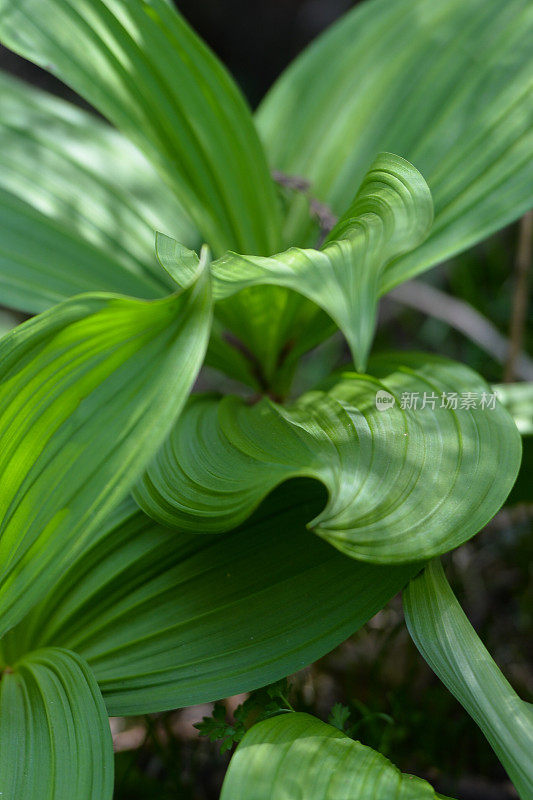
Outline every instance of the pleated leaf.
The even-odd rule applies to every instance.
[[[447,800],[436,793],[429,783],[412,775],[402,774],[388,759],[360,742],[350,739],[338,729],[304,713],[287,713],[259,723],[248,731],[239,745],[230,763],[221,794],[221,800],[292,800],[299,797],[311,800],[401,800]]]
[[[52,220],[12,193],[0,188],[0,302],[7,306],[30,313],[39,313],[64,300],[85,291],[115,291],[138,297],[153,298],[166,294],[163,281],[130,273],[115,258],[74,234],[60,224]]]
[[[179,413],[203,360],[210,323],[210,297],[206,271],[190,289],[159,301],[140,301],[104,294],[79,296],[37,316],[6,335],[0,342],[0,470],[2,486],[0,501],[0,631],[5,632],[40,598],[99,525],[110,508],[124,496],[157,450]]]
[[[516,478],[521,459],[521,438],[510,416],[493,398],[488,385],[470,369],[443,359],[403,354],[373,362],[380,379],[348,372],[324,391],[312,391],[286,408],[265,398],[253,406],[236,397],[195,396],[190,401],[172,432],[133,492],[142,510],[163,524],[192,532],[227,531],[244,520],[276,484],[293,477],[314,477],[326,486],[330,499],[321,513],[307,525],[320,536],[353,558],[378,563],[394,563],[424,560],[458,546],[483,527],[503,503]]]
[[[169,190],[137,149],[126,139],[94,116],[72,105],[0,73],[0,302],[30,313],[38,313],[53,304],[83,291],[113,291],[151,299],[166,294],[171,283],[156,261],[154,250],[154,228],[162,229],[190,244],[197,243],[192,226]]]
[[[432,224],[432,200],[426,183],[414,167],[403,159],[383,152],[374,161],[355,198],[320,250],[292,248],[275,256],[266,258],[229,253],[213,263],[211,268],[215,299],[222,300],[250,287],[267,284],[287,287],[307,297],[328,313],[347,337],[357,369],[364,370],[375,327],[377,305],[382,275],[387,264],[395,257],[416,247],[426,238]],[[160,261],[179,283],[186,280],[194,261],[189,252],[159,234],[156,247]],[[278,319],[274,316],[271,324],[277,327]],[[268,330],[262,334],[268,338]]]
[[[128,501],[113,512],[106,525],[58,581],[45,599],[2,639],[0,651],[5,662],[13,661],[22,652],[53,644],[75,650],[88,660],[101,688],[110,715],[153,712],[213,700],[268,684],[309,664],[345,640],[379,610],[416,573],[416,565],[380,567],[358,563],[342,555],[305,530],[304,520],[317,511],[324,498],[318,484],[304,482],[282,486],[244,527],[223,536],[194,536],[162,529]]]
[[[113,794],[113,754],[111,734],[105,706],[95,678],[84,660],[75,654],[59,648],[47,648],[29,654],[12,667],[0,671],[0,796],[6,800],[110,800]]]
[[[288,277],[299,288],[312,290],[316,277],[313,272],[316,262],[324,258],[319,251],[299,252],[302,267],[307,253],[312,260],[307,266],[308,280],[302,284],[297,280],[298,276],[283,268],[283,261],[291,251],[272,258],[246,257],[231,253],[226,257],[230,264],[224,272],[228,279],[224,284],[218,278],[218,261],[212,276],[219,300],[215,308],[215,321],[205,362],[258,391],[276,391],[283,395],[290,385],[294,369],[299,357],[335,331],[335,324],[330,317],[302,295],[281,286]],[[173,238],[158,232],[156,236],[156,252],[160,264],[178,286],[186,286],[198,263],[198,255]],[[341,295],[330,264],[329,279],[334,297]],[[271,267],[262,270],[257,263]],[[372,304],[369,309],[372,317]]]
[[[315,41],[280,78],[259,109],[256,119],[273,168],[312,181],[311,194],[330,205],[335,213],[341,214],[377,152],[385,150],[402,155],[414,164],[428,182],[435,204],[435,224],[425,244],[389,265],[382,281],[382,292],[470,246],[524,213],[532,205],[533,163],[530,157],[533,140],[532,64],[533,8],[528,0],[443,0],[434,4],[428,0],[373,0],[359,5]],[[300,198],[294,197],[287,216],[286,242],[307,244],[317,234],[309,231],[309,210]]]
[[[231,248],[260,254],[274,252],[279,243],[279,210],[274,187],[249,109],[240,92],[217,58],[203,44],[169,2],[158,0],[75,0],[1,0],[0,5],[0,38],[5,45],[45,68],[72,87],[137,144],[166,180],[216,254]]]
[[[435,560],[409,584],[403,595],[404,610],[410,634],[425,660],[480,727],[512,780],[522,800],[530,800],[533,784],[533,705],[521,700],[503,675],[478,637],[455,597],[447,581],[440,561]]]

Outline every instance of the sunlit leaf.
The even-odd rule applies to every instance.
[[[135,296],[150,298],[168,294],[169,282],[157,263],[154,253],[154,229],[162,229],[191,244],[197,243],[193,229],[172,194],[140,153],[129,141],[93,115],[0,72],[0,298],[2,303],[33,313],[43,311],[50,305],[83,291],[116,291]]]
[[[465,708],[482,730],[511,778],[522,800],[530,800],[533,781],[533,705],[521,700],[502,674],[479,638],[462,610],[447,581],[440,561],[435,560],[409,584],[403,595],[404,608],[408,627],[414,642],[427,662],[446,686]]]
[[[280,232],[279,209],[274,187],[248,106],[227,71],[166,0],[56,0],[0,0],[0,39],[10,48],[54,73],[79,93],[136,143],[167,181],[217,255],[233,247],[245,252],[270,253],[278,249]]]
[[[385,757],[358,741],[352,740],[336,728],[307,714],[299,713],[288,713],[260,722],[249,730],[237,748],[226,774],[220,800],[290,800],[297,798],[308,800],[427,800],[447,799],[436,793],[427,782],[412,775],[403,774]]]
[[[375,327],[377,305],[383,272],[389,262],[401,253],[411,250],[422,242],[430,230],[432,219],[432,199],[423,178],[408,162],[391,154],[383,153],[376,158],[351,204],[330,234],[321,250],[291,248],[285,252],[268,258],[229,253],[211,264],[215,300],[222,300],[250,287],[268,284],[287,287],[305,296],[327,312],[345,334],[358,370],[364,370]],[[186,281],[194,263],[194,256],[164,235],[158,235],[156,244],[159,259],[180,284]],[[271,352],[276,354],[284,343],[280,336],[278,317],[274,314],[270,326],[267,318],[257,332],[263,340],[255,344],[260,356]],[[245,316],[253,314],[256,308],[252,305],[250,309],[237,309]]]
[[[507,409],[515,421],[518,429],[522,435],[529,435],[533,434],[533,382],[525,382],[523,383],[497,384],[493,387],[500,401]]]
[[[170,293],[164,281],[130,272],[119,261],[86,240],[82,239],[59,222],[51,219],[15,195],[0,187],[0,302],[4,305],[31,313],[38,313],[67,298],[85,291],[114,291],[139,297],[154,298]]]
[[[19,326],[0,341],[0,473],[3,487],[0,499],[0,631],[5,632],[37,601],[85,544],[110,509],[123,497],[161,444],[180,411],[200,367],[206,347],[210,321],[210,292],[204,268],[201,277],[188,291],[157,301],[138,301],[111,295],[80,295]]]
[[[113,793],[113,754],[110,728],[103,700],[94,677],[84,660],[73,653],[57,648],[48,648],[31,653],[12,666],[0,665],[0,796],[6,800],[99,800],[111,800]]]
[[[280,488],[250,521],[240,529],[222,536],[193,536],[164,529],[137,510],[131,500],[117,508],[93,540],[42,601],[0,643],[4,662],[32,649],[53,644],[75,650],[87,659],[97,678],[110,714],[133,714],[158,711],[212,700],[272,683],[319,658],[357,630],[406,584],[418,568],[412,565],[380,567],[354,562],[306,531],[304,521],[317,512],[324,498],[318,483],[292,482]]]
[[[352,557],[377,563],[420,561],[450,550],[470,538],[496,513],[511,489],[520,464],[521,438],[509,414],[497,403],[485,381],[468,368],[443,359],[404,353],[372,361],[379,378],[347,373],[324,390],[310,392],[286,408],[265,398],[253,406],[236,397],[195,396],[191,399],[169,437],[133,492],[144,511],[164,525],[197,532],[228,530],[244,520],[272,488],[290,477],[314,477],[326,486],[330,500],[317,518],[306,520],[313,531]]]
[[[330,205],[335,213],[341,214],[377,152],[385,150],[399,154],[413,163],[428,182],[434,200],[436,216],[431,235],[422,246],[389,265],[382,282],[382,292],[466,248],[520,216],[532,205],[533,162],[530,156],[533,143],[532,62],[533,8],[528,0],[438,0],[375,0],[360,4],[322,35],[280,78],[259,109],[257,120],[273,168],[311,180],[311,194]],[[294,197],[287,217],[286,242],[308,244],[311,239],[308,207],[302,198]]]

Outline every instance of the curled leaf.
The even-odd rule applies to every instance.
[[[265,398],[252,407],[237,397],[196,396],[192,398],[160,451],[134,489],[134,497],[146,513],[165,525],[195,532],[226,531],[241,523],[274,487],[292,477],[312,477],[324,483],[330,496],[324,510],[308,523],[312,531],[355,559],[378,563],[418,562],[454,548],[472,536],[495,514],[511,489],[520,464],[521,439],[509,414],[497,403],[485,381],[468,368],[443,359],[401,354],[372,362],[380,378],[347,373],[324,390],[310,392],[286,408]]]
[[[388,265],[381,284],[382,293],[481,240],[526,212],[532,205],[533,165],[531,154],[533,135],[533,106],[531,98],[533,15],[529,0],[438,0],[374,0],[356,5],[307,48],[280,77],[259,108],[256,119],[273,168],[309,180],[313,196],[328,204],[335,214],[341,214],[378,151],[396,152],[418,166],[430,188],[435,203],[435,222],[430,235],[421,246]],[[291,197],[285,233],[286,242],[311,243],[315,234],[300,196]]]
[[[413,166],[398,156],[382,152],[375,160],[363,181],[354,200],[337,224],[320,250],[294,248],[270,257],[240,255],[231,252],[211,264],[214,300],[223,300],[252,287],[267,285],[285,287],[306,297],[328,314],[346,335],[357,368],[364,371],[374,332],[377,305],[384,268],[396,257],[413,249],[423,241],[430,230],[433,214],[431,195],[423,178]],[[190,255],[167,237],[158,235],[156,245],[160,260],[181,284],[188,279]],[[268,318],[265,322],[266,331],[262,334],[268,337]],[[274,314],[271,325],[279,322]],[[227,319],[231,326],[231,313]],[[245,309],[241,313],[251,313]]]

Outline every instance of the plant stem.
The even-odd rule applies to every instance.
[[[504,365],[511,344],[499,331],[494,324],[467,302],[449,295],[435,287],[421,281],[413,280],[392,289],[386,297],[428,315],[441,320],[462,333],[498,362]],[[520,351],[520,343],[513,363],[517,377],[523,380],[533,380],[533,360]]]

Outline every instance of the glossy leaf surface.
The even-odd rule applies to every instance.
[[[376,158],[351,204],[330,234],[321,250],[291,248],[285,252],[268,258],[240,255],[231,252],[211,264],[215,300],[222,300],[251,287],[266,285],[283,286],[303,295],[327,312],[344,333],[349,343],[355,363],[360,370],[364,370],[375,327],[377,304],[383,271],[392,258],[415,247],[423,241],[430,230],[432,219],[432,199],[424,179],[408,162],[391,154],[383,153]],[[192,266],[192,255],[160,234],[157,239],[157,252],[161,262],[180,284],[185,281]],[[267,316],[262,327],[263,344],[258,348],[277,352],[284,343],[282,337],[288,328],[279,325],[278,315],[272,314],[270,325]],[[236,307],[245,317],[257,309],[252,303],[250,308]]]
[[[447,800],[436,793],[426,781],[411,775],[403,774],[384,756],[359,742],[349,738],[339,730],[307,714],[288,713],[260,722],[249,730],[235,752],[226,775],[220,800],[288,800],[294,798],[304,798],[308,800],[422,800]]]
[[[347,373],[323,391],[310,392],[287,408],[264,399],[252,407],[237,397],[198,396],[191,399],[167,441],[134,490],[136,500],[146,512],[163,524],[195,532],[228,530],[243,521],[274,486],[291,477],[314,477],[326,486],[330,498],[325,508],[308,526],[320,536],[353,558],[378,563],[421,561],[454,548],[472,536],[495,514],[511,489],[520,464],[521,450],[520,436],[509,414],[493,401],[489,387],[472,370],[447,360],[406,354],[373,360],[379,378]]]
[[[108,511],[125,495],[162,442],[181,409],[203,360],[210,324],[210,295],[206,271],[190,289],[157,302],[138,301],[110,295],[81,295],[37,316],[6,335],[0,342],[0,473],[2,481],[0,504],[0,628],[3,634],[40,598],[103,520]]]
[[[305,530],[305,521],[318,510],[324,496],[317,483],[286,483],[241,529],[222,536],[193,536],[164,529],[137,510],[131,500],[117,508],[86,549],[38,606],[2,640],[3,660],[12,661],[27,650],[53,644],[77,651],[91,664],[111,715],[148,713],[222,698],[276,681],[318,659],[358,629],[407,583],[418,568],[412,565],[384,568],[353,562]]]
[[[194,33],[172,5],[164,0],[57,0],[2,0],[0,7],[0,37],[5,45],[49,70],[72,87],[137,144],[162,175],[195,222],[204,238],[218,255],[229,248],[264,254],[277,250],[280,235],[279,210],[274,187],[249,109],[241,94],[223,66]]]
[[[330,204],[334,212],[341,215],[377,152],[385,150],[399,154],[412,162],[428,182],[435,204],[435,224],[425,244],[389,265],[382,282],[382,292],[477,242],[524,213],[532,205],[533,163],[530,157],[533,133],[532,66],[533,9],[528,0],[469,0],[468,4],[460,0],[376,0],[359,4],[322,35],[284,72],[259,109],[257,120],[273,168],[311,180],[311,195]],[[316,234],[310,228],[308,207],[301,197],[294,197],[287,217],[286,242],[308,244]]]
[[[500,401],[507,409],[515,421],[518,429],[522,435],[533,435],[533,382],[522,382],[524,383],[497,384],[493,387]]]
[[[1,674],[0,685],[0,795],[7,800],[111,800],[113,793],[113,750],[108,718],[102,697],[92,672],[80,657],[63,649],[48,648],[31,653]]]
[[[169,190],[137,149],[124,137],[93,115],[0,72],[0,301],[29,313],[39,313],[55,303],[84,291],[113,291],[149,299],[165,295],[172,286],[157,262],[154,253],[154,229],[164,230],[192,245],[196,244],[194,229]]]
[[[533,705],[521,700],[500,671],[474,630],[460,606],[447,581],[440,561],[433,561],[423,572],[410,582],[403,595],[404,608],[409,632],[422,655],[437,675],[478,724],[511,778],[522,800],[530,800],[533,783]]]

